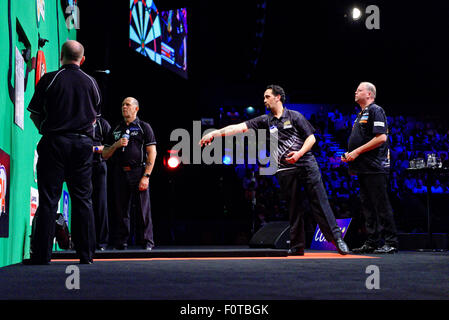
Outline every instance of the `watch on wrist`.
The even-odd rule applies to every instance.
[[[144,177],[150,178],[150,174],[146,173],[145,172]]]

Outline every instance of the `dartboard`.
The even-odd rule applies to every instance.
[[[159,17],[159,13],[153,1],[149,0],[130,0],[130,37],[129,44],[130,48],[154,61],[159,64],[161,64],[161,30]]]

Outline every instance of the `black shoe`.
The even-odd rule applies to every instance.
[[[287,253],[288,256],[304,256],[304,249],[302,248],[292,248],[288,250]]]
[[[93,259],[80,259],[80,262],[78,263],[83,264],[93,264]]]
[[[374,251],[375,254],[390,254],[398,252],[398,249],[396,247],[385,244],[385,245],[380,248],[379,248],[375,250]]]
[[[372,253],[377,249],[374,247],[370,246],[366,244],[365,243],[362,247],[358,248],[352,249],[352,253],[363,254],[368,253]]]
[[[335,245],[339,254],[344,255],[346,255],[350,253],[349,249],[347,245],[343,240],[344,239],[340,238],[338,240],[337,238]]]
[[[48,261],[40,261],[32,259],[24,259],[22,262],[23,265],[50,265],[50,262]]]
[[[119,250],[126,250],[128,246],[127,243],[122,243],[124,244],[119,244],[116,248]]]
[[[153,247],[151,244],[147,244],[142,247],[147,251],[152,251]]]
[[[102,245],[98,245],[97,248],[97,250],[101,251],[105,251],[106,247],[107,246]]]

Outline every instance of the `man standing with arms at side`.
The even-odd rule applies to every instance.
[[[200,141],[201,145],[208,144],[217,136],[227,136],[245,132],[249,129],[266,129],[270,131],[272,140],[277,138],[273,137],[277,132],[278,148],[274,151],[277,156],[278,169],[276,173],[276,177],[280,185],[282,194],[286,197],[289,214],[290,226],[290,244],[289,255],[304,255],[305,241],[304,217],[305,211],[303,206],[305,197],[308,198],[313,216],[327,240],[335,245],[339,253],[343,255],[348,254],[349,250],[342,238],[342,234],[329,203],[325,188],[322,182],[321,175],[317,162],[311,150],[315,142],[314,129],[304,116],[299,112],[287,109],[283,105],[285,98],[284,90],[278,85],[269,85],[264,93],[264,103],[270,113],[255,118],[235,125],[231,125],[219,130],[215,130],[204,136]],[[304,186],[304,193],[300,190]]]
[[[350,173],[359,176],[361,208],[364,216],[367,233],[367,238],[362,247],[353,249],[353,253],[396,253],[398,242],[393,214],[387,191],[389,166],[388,133],[387,117],[384,110],[374,102],[376,97],[376,88],[371,82],[361,82],[355,93],[355,100],[362,108],[354,123],[348,144],[348,152],[342,156],[342,161],[348,163]],[[382,236],[385,244],[379,248]]]
[[[109,239],[108,210],[107,187],[107,165],[102,156],[102,152],[104,148],[104,143],[109,134],[111,127],[107,120],[102,117],[97,117],[97,120],[94,124],[94,130],[95,134],[93,144],[93,158],[92,181],[93,192],[92,193],[92,201],[95,220],[96,240],[96,248],[102,252],[106,249]]]
[[[27,109],[31,112],[30,116],[42,136],[37,148],[38,154],[37,173],[39,197],[39,204],[35,217],[36,221],[34,234],[32,235],[30,259],[23,262],[30,264],[50,264],[52,249],[55,232],[55,225],[58,202],[61,196],[63,182],[66,181],[72,202],[71,230],[73,242],[81,264],[92,264],[95,250],[95,238],[94,219],[91,196],[92,192],[92,166],[93,124],[99,111],[101,98],[99,88],[95,80],[81,70],[80,66],[85,60],[83,47],[78,41],[70,40],[62,44],[61,57],[62,66],[59,70],[45,74],[38,83],[34,95]]]
[[[143,234],[139,233],[136,237],[143,237],[143,248],[150,251],[154,246],[149,187],[149,182],[156,158],[156,140],[151,126],[137,117],[137,113],[139,109],[139,103],[134,97],[127,97],[122,103],[122,111],[123,121],[111,131],[106,141],[102,154],[104,159],[108,159],[113,156],[114,175],[113,176],[113,188],[112,193],[114,198],[115,204],[116,215],[118,219],[118,249],[126,249],[130,234],[130,220],[133,200],[135,200],[137,211],[135,215],[136,225],[141,225],[143,228]]]

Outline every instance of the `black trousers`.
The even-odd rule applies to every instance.
[[[109,239],[108,212],[107,185],[107,166],[105,161],[93,163],[92,176],[92,184],[93,188],[92,197],[93,208],[95,220],[96,238],[97,246],[107,246]]]
[[[392,208],[389,200],[387,188],[388,182],[388,178],[387,174],[359,174],[358,177],[360,185],[360,196],[362,211],[364,217],[367,234],[366,244],[374,247],[378,247],[383,239],[387,245],[397,247],[398,243],[397,234]]]
[[[335,243],[336,239],[341,238],[341,232],[329,203],[326,191],[322,182],[321,175],[318,165],[311,165],[278,172],[276,176],[280,186],[282,194],[286,201],[289,214],[290,228],[290,248],[305,248],[305,239],[304,216],[306,209],[304,205],[307,198],[313,217],[328,242]]]
[[[144,191],[139,191],[139,183],[144,174],[145,168],[141,167],[132,168],[130,171],[124,171],[120,166],[115,166],[114,172],[115,172],[113,184],[114,188],[114,199],[117,221],[117,229],[118,233],[117,240],[120,244],[124,244],[128,242],[131,232],[131,224],[132,214],[134,213],[134,219],[137,231],[135,236],[138,241],[154,246],[153,232],[153,228],[151,212],[150,193],[149,188]]]
[[[92,188],[91,178],[92,172],[92,138],[76,134],[63,135],[42,136],[37,148],[38,154],[37,171],[39,202],[35,217],[35,228],[31,242],[31,259],[40,262],[50,262],[55,232],[56,215],[64,181],[66,181],[72,204],[71,219],[71,233],[75,249],[80,259],[92,259],[95,251],[95,238],[94,219],[91,200]]]

